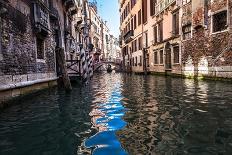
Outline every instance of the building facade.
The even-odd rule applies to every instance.
[[[84,1],[87,4],[85,0],[80,1],[74,0],[64,0],[60,1],[52,0],[20,0],[16,1],[12,0],[0,0],[0,101],[1,103],[13,97],[21,96],[30,92],[53,85],[56,85],[58,79],[62,74],[59,66],[57,62],[57,51],[61,50],[64,51],[64,58],[66,67],[70,70],[76,70],[76,73],[82,74],[81,66],[80,61],[80,49],[84,47],[86,51],[90,51],[89,42],[84,42],[84,35],[88,41],[89,35],[84,34],[84,27],[83,18],[90,18],[84,15],[83,8],[88,6],[83,4]]]
[[[120,27],[122,39],[121,43],[124,69],[127,71],[140,72],[144,73],[149,72],[163,74],[175,74],[183,76],[193,76],[232,78],[231,45],[231,4],[230,0],[215,1],[211,0],[135,0],[120,0],[120,19],[121,25]]]
[[[95,62],[99,62],[101,58],[103,41],[102,42],[101,30],[102,20],[100,16],[98,14],[97,10],[97,6],[96,2],[93,2],[89,3],[90,8],[89,11],[90,13],[91,27],[90,33],[91,41],[92,42],[94,46],[94,51],[93,49],[94,55],[94,60]]]

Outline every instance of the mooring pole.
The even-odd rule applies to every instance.
[[[68,92],[72,90],[72,88],[70,80],[68,75],[66,62],[65,59],[64,49],[62,48],[57,48],[56,51],[56,56],[58,65],[61,71],[62,81],[64,85],[65,90]]]

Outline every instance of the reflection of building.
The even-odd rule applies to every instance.
[[[217,1],[197,0],[193,2],[190,0],[141,0],[134,1],[126,0],[119,0],[120,6],[121,24],[120,28],[122,41],[121,40],[124,69],[131,70],[134,72],[150,72],[170,74],[188,75],[193,76],[219,77],[230,78],[232,77],[231,63],[231,48],[232,44],[231,29],[232,24],[230,16],[232,3],[228,0]]]

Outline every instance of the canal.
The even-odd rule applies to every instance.
[[[232,84],[228,83],[211,81],[196,81],[187,79],[153,76],[130,75],[113,73],[111,74],[100,74],[95,76],[90,83],[90,85],[85,87],[74,86],[72,91],[69,95],[57,88],[45,90],[18,101],[18,103],[0,112],[0,155],[75,155],[79,154],[110,155],[121,155],[128,154],[132,155],[187,154],[221,154],[232,154]]]

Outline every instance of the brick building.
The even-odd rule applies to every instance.
[[[56,49],[63,48],[67,59],[72,59],[75,52],[78,52],[76,44],[77,40],[72,36],[76,36],[76,33],[72,34],[72,30],[74,29],[73,16],[77,14],[78,6],[77,1],[72,0],[64,1],[66,0],[61,1],[35,0],[0,0],[0,100],[1,102],[15,96],[19,96],[29,92],[56,84],[57,76],[56,53]]]
[[[232,78],[232,55],[231,44],[232,46],[231,37],[231,28],[232,24],[231,17],[231,11],[232,3],[228,0],[222,0],[218,1],[208,0],[195,0],[193,1],[187,1],[187,3],[182,6],[183,13],[182,22],[183,35],[182,42],[182,52],[183,74],[190,76],[222,77],[225,78]]]

